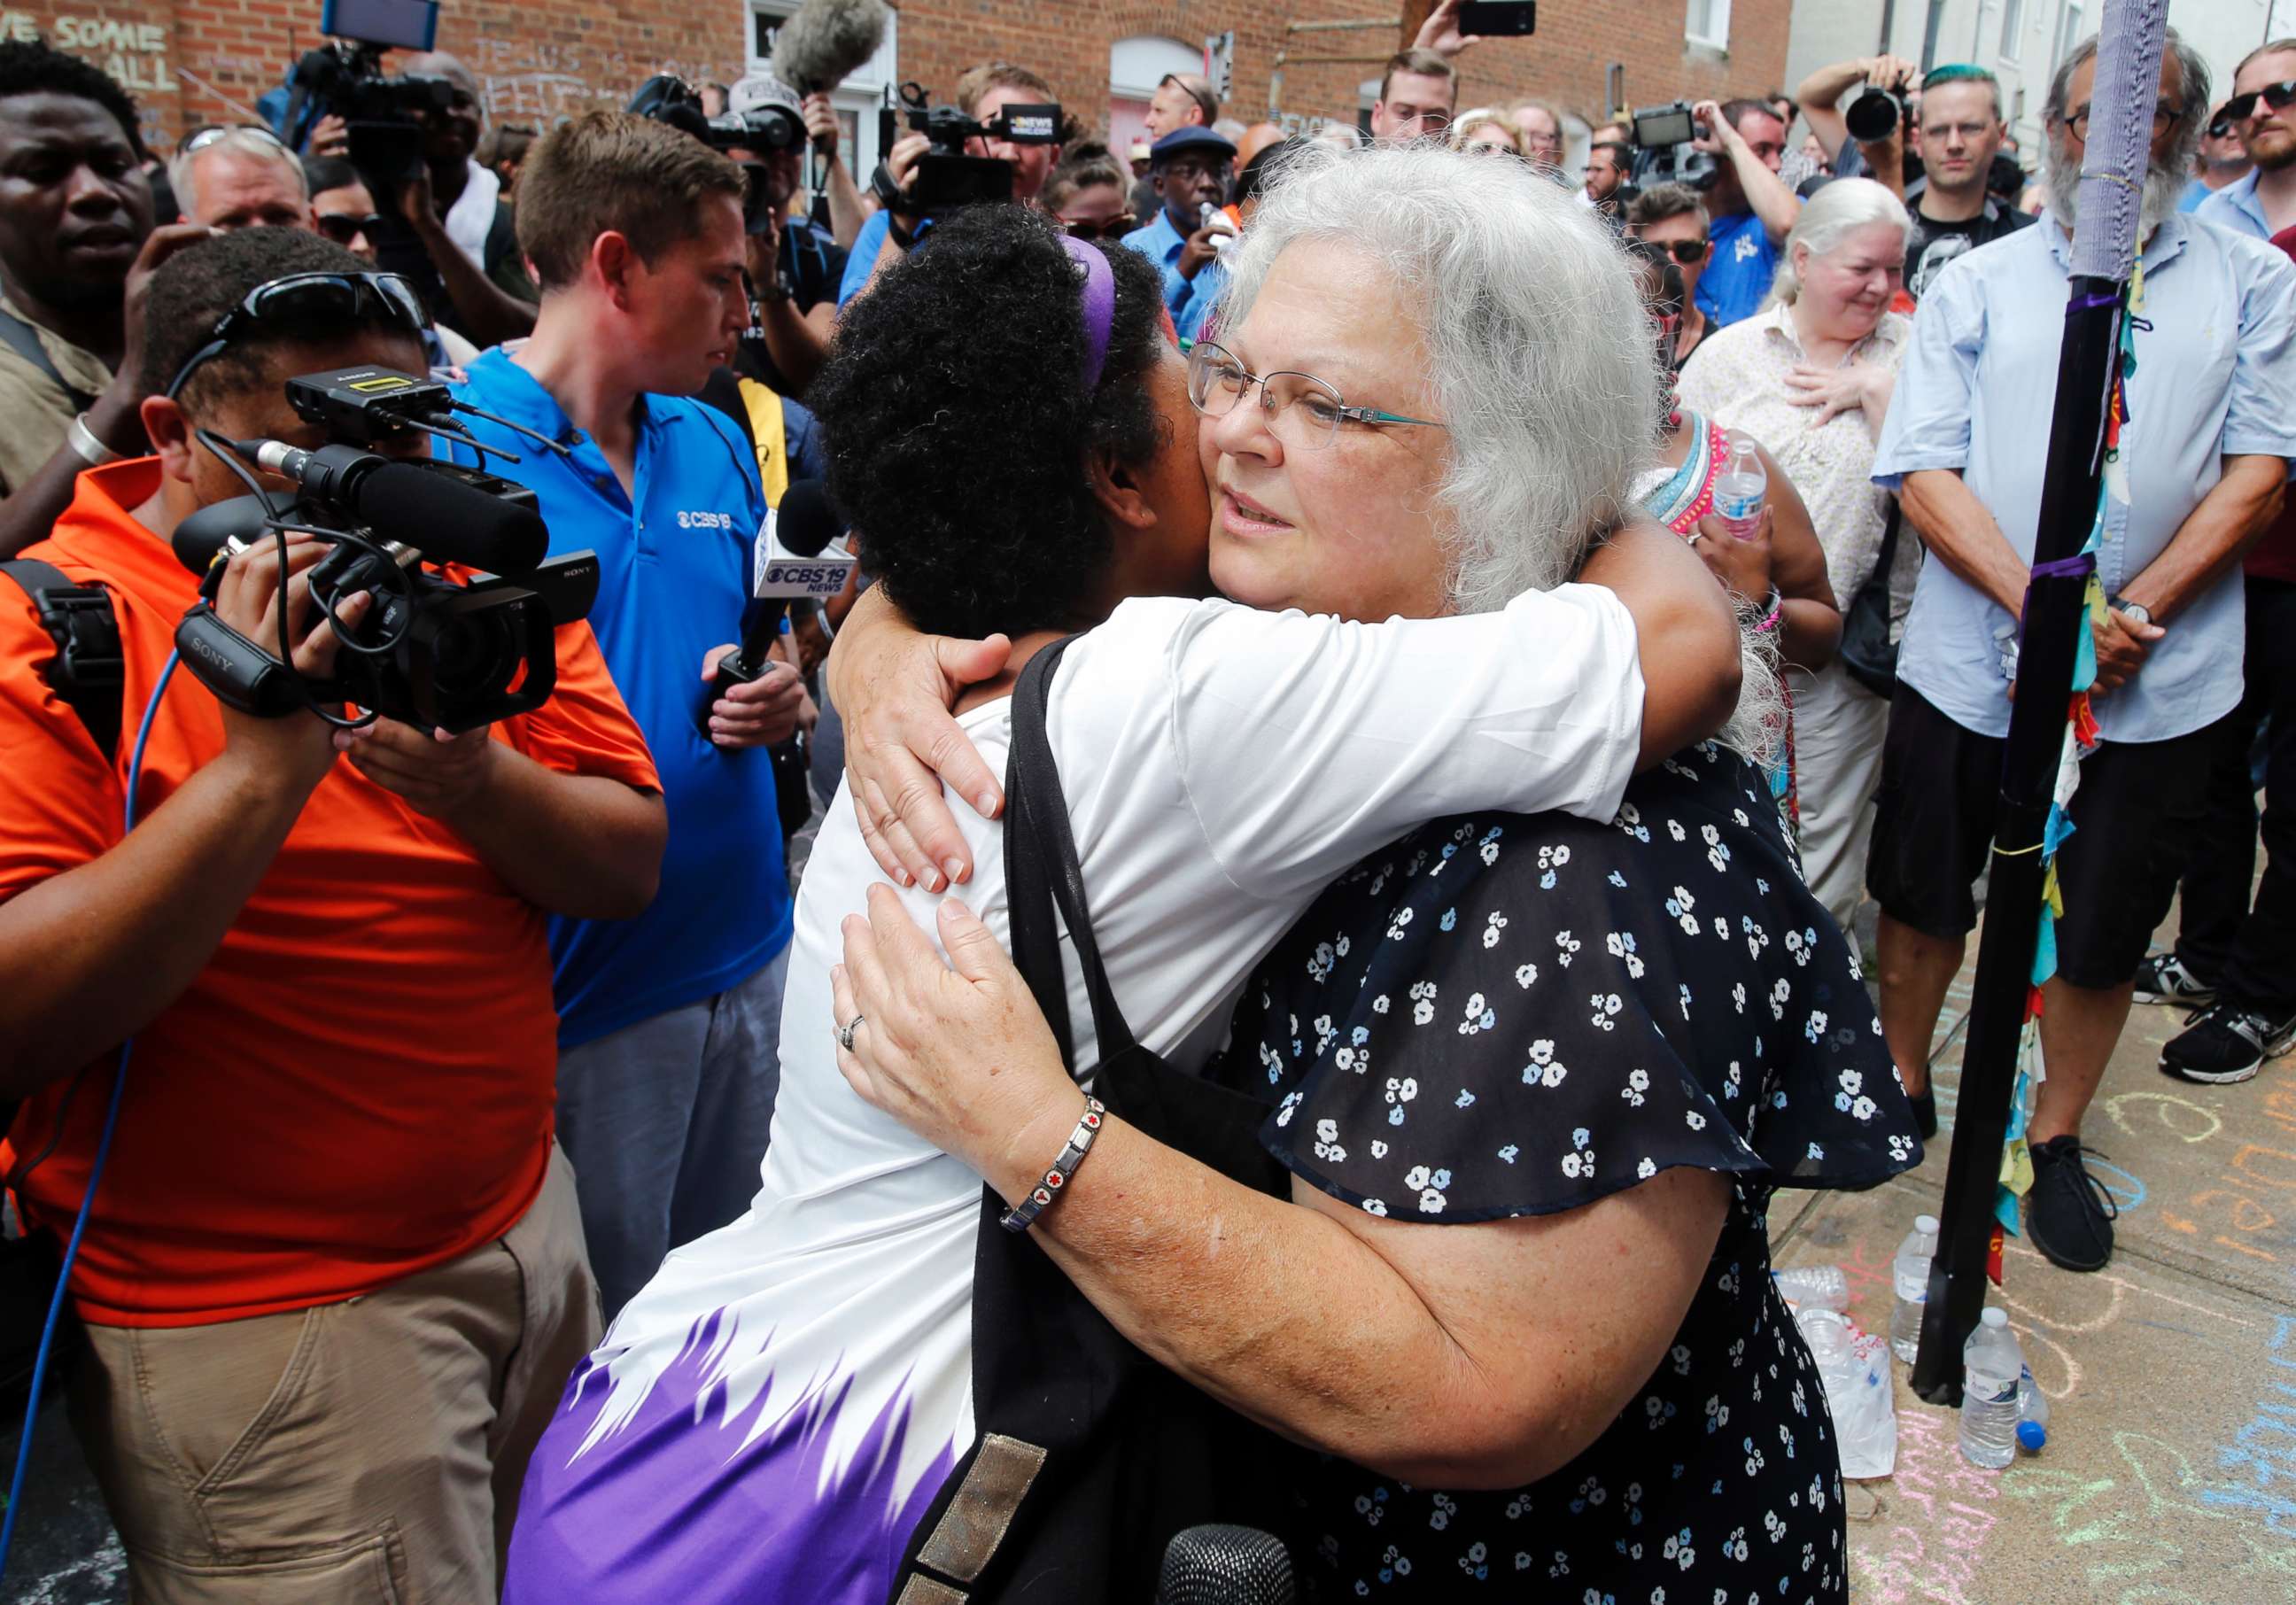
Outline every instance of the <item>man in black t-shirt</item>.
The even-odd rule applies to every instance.
[[[1974,66],[1947,66],[1935,69],[1923,79],[1915,136],[1926,176],[1918,194],[1912,197],[1915,227],[1909,238],[1904,283],[1906,292],[1917,300],[1948,263],[1974,249],[2031,224],[2033,218],[1988,196],[1988,178],[2005,132],[2001,116],[1998,85],[1990,72]]]

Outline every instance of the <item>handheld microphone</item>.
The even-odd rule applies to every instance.
[[[1185,1528],[1170,1540],[1161,1563],[1155,1605],[1295,1605],[1297,1594],[1291,1560],[1284,1544],[1274,1535],[1250,1527],[1224,1524],[1207,1524]]]
[[[408,460],[386,457],[354,446],[332,443],[311,452],[271,439],[256,443],[250,454],[265,469],[297,481],[307,495],[348,512],[381,539],[417,549],[428,559],[498,574],[528,572],[538,567],[547,554],[548,535],[530,489],[474,469],[436,459]]]
[[[738,650],[723,658],[696,715],[697,726],[707,735],[712,706],[731,686],[755,682],[769,671],[771,645],[786,629],[789,601],[837,595],[857,562],[849,554],[831,549],[844,527],[819,479],[792,480],[758,534],[754,547],[753,597],[780,605],[753,608]]]
[[[835,544],[846,528],[820,480],[801,479],[791,482],[758,534],[754,546],[752,594],[759,598],[788,600],[831,598],[840,593],[857,564],[854,556]]]

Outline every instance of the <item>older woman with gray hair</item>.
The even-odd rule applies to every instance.
[[[1911,326],[1890,304],[1900,287],[1911,220],[1902,202],[1870,178],[1829,183],[1807,201],[1787,240],[1772,299],[1760,314],[1710,336],[1681,371],[1681,407],[1759,440],[1791,477],[1805,503],[1824,553],[1834,599],[1843,614],[1875,571],[1892,513],[1891,497],[1870,480],[1874,454]],[[1838,659],[1816,673],[1791,669],[1799,848],[1808,882],[1837,921],[1848,928],[1860,899],[1890,704],[1855,679]],[[1909,603],[1921,547],[1911,538],[1897,541],[1890,584],[1891,620],[1901,623]]]
[[[1836,1451],[1816,1367],[1770,1278],[1763,1213],[1774,1188],[1868,1185],[1913,1163],[1919,1149],[1847,941],[1803,886],[1759,771],[1740,750],[1707,742],[1635,779],[1608,821],[1483,809],[1436,819],[1369,854],[1327,887],[1256,970],[1211,1078],[1251,1103],[1258,1142],[1283,1174],[1270,1193],[1152,1134],[1158,1115],[1111,1098],[1040,1012],[1042,962],[1024,980],[991,929],[953,897],[939,905],[937,946],[888,888],[847,921],[832,1003],[840,1068],[859,1097],[963,1162],[1106,1322],[1171,1373],[1316,1454],[1298,1467],[1285,1535],[1326,1597],[1453,1600],[1487,1582],[1510,1598],[1846,1600],[1848,1568]],[[1188,388],[1217,503],[1211,573],[1225,592],[1269,608],[1337,605],[1357,616],[1473,614],[1567,579],[1615,524],[1653,443],[1659,365],[1635,283],[1597,219],[1515,164],[1406,150],[1302,164],[1273,193],[1244,242],[1218,336],[1191,351]],[[1098,897],[1063,905],[1083,969],[1111,935]],[[1098,1051],[1158,1022],[1095,993]],[[1223,766],[1282,785],[1261,749],[1238,741]],[[1025,817],[1059,801],[1023,772],[1017,803]],[[1751,744],[1768,708],[1759,695],[1740,714]],[[1339,723],[1322,730],[1336,753],[1357,738]]]

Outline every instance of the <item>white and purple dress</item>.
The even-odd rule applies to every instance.
[[[842,956],[838,924],[880,880],[841,795],[821,831],[799,899],[781,1044],[782,1081],[758,1191],[747,1215],[673,1252],[576,1372],[529,1467],[505,1572],[506,1605],[644,1601],[648,1605],[882,1605],[914,1527],[972,1443],[972,1291],[981,1178],[856,1096],[833,1064],[829,968]],[[1522,597],[1493,615],[1368,626],[1218,602],[1133,601],[1069,648],[1054,678],[1048,725],[1111,987],[1146,1047],[1179,1067],[1200,1067],[1222,1040],[1241,981],[1325,884],[1366,852],[1428,817],[1483,806],[1611,818],[1636,758],[1644,692],[1631,618],[1607,590],[1572,585]],[[963,895],[1001,939],[1007,934],[1000,825],[958,808],[977,870]],[[975,708],[960,721],[988,764],[1002,768],[1009,741],[1009,702]],[[1071,966],[1078,1063],[1093,1063],[1088,1005]],[[911,888],[904,901],[928,931],[937,897]]]

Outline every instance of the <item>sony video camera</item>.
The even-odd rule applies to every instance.
[[[1643,191],[1660,183],[1680,183],[1702,192],[1712,187],[1718,175],[1718,161],[1714,153],[1694,149],[1694,140],[1710,136],[1710,130],[1694,119],[1690,102],[1679,100],[1667,104],[1636,109],[1631,120],[1635,150],[1632,180]]]
[[[771,102],[743,111],[705,116],[698,91],[674,75],[659,74],[644,81],[625,110],[684,131],[725,154],[742,150],[754,153],[801,148],[807,139],[800,113],[787,106]],[[744,201],[745,228],[751,234],[773,233],[779,226],[775,206],[761,162],[745,161],[741,164],[748,182]]]
[[[180,522],[171,539],[177,558],[203,578],[200,597],[176,632],[182,660],[223,701],[250,715],[278,718],[311,708],[345,725],[384,717],[456,733],[542,706],[555,685],[554,628],[586,617],[594,598],[600,570],[589,551],[547,559],[547,533],[529,489],[478,469],[440,460],[383,455],[370,448],[430,433],[480,446],[450,422],[452,412],[475,412],[433,381],[369,366],[300,375],[285,388],[297,414],[326,430],[330,443],[308,451],[277,441],[227,441],[203,430],[201,442],[220,455],[297,481],[297,495],[250,494],[204,507]],[[285,530],[316,534],[334,547],[308,574],[311,590],[340,642],[332,679],[310,681],[292,668],[286,642],[250,640],[222,622],[212,603],[227,559]],[[356,624],[342,618],[343,604],[364,591],[373,601]],[[470,582],[438,569],[447,563],[489,572]],[[362,710],[354,719],[324,711],[346,703]]]
[[[889,208],[899,201],[901,210],[931,214],[980,201],[1008,201],[1012,199],[1013,169],[1010,160],[966,154],[965,144],[975,137],[1015,144],[1052,145],[1061,143],[1062,114],[1058,103],[1008,104],[988,123],[977,122],[955,106],[930,104],[929,94],[913,81],[900,86],[897,108],[891,90],[880,115],[880,148],[889,150],[896,138],[898,122],[926,135],[932,148],[919,159],[911,191],[905,198],[893,189],[889,172],[881,166],[873,184]]]

